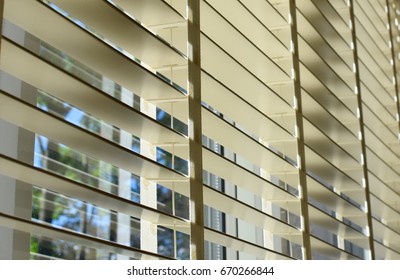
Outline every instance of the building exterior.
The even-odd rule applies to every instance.
[[[400,259],[400,120],[399,116],[400,2],[393,0],[164,0],[0,0],[1,37],[0,64],[0,259]]]

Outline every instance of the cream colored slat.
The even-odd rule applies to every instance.
[[[285,22],[289,22],[289,1],[285,0],[267,0],[271,6],[273,6],[275,10],[279,12],[279,14],[287,21]],[[288,30],[290,31],[290,29]],[[290,32],[288,33],[290,34]]]
[[[397,166],[400,161],[398,157],[394,152],[390,150],[388,146],[381,142],[382,140],[374,133],[367,127],[365,127],[364,132],[365,130],[366,145],[372,149],[379,155],[381,159],[391,166],[398,172],[400,172],[400,171]]]
[[[340,99],[346,99],[350,98],[354,99],[352,107],[356,107],[356,98],[352,88],[343,80],[342,80],[337,73],[335,73],[327,62],[323,60],[305,40],[300,37],[299,36],[300,59],[303,64],[307,66],[307,67],[325,86],[328,89]],[[302,84],[306,77],[301,76]]]
[[[4,18],[19,26],[28,32],[55,47],[67,53],[82,63],[90,67],[124,87],[146,99],[172,99],[185,97],[181,92],[136,62],[128,58],[118,51],[92,35],[67,19],[63,19],[59,14],[37,1],[25,0],[18,1],[7,1],[4,8]],[[57,24],[49,24],[49,22],[57,22]]]
[[[398,121],[394,120],[390,120],[392,121],[385,123],[385,124],[393,133],[397,134],[399,129],[399,125]],[[392,105],[387,107],[388,111],[394,115],[397,115],[397,105],[395,104]]]
[[[297,14],[298,26],[299,32],[303,38],[309,42],[316,42],[325,40],[335,51],[342,56],[348,67],[352,68],[352,55],[349,43],[351,34],[349,29],[341,24],[340,21],[335,21],[336,24],[332,24],[321,12],[315,5],[320,3],[313,1],[302,1],[298,3],[300,11]],[[329,34],[329,36],[324,36],[325,34]],[[318,37],[324,38],[320,40]]]
[[[242,34],[233,27],[211,7],[203,1],[201,1],[201,31],[217,45],[228,53],[256,77],[265,84],[276,83],[284,83],[291,82],[291,78],[277,65],[261,51],[257,48]],[[222,5],[227,13],[232,12],[232,8],[236,14],[241,14],[240,19],[246,18],[245,10],[243,8],[237,1],[233,1],[230,5]],[[279,47],[284,48],[278,40],[271,39],[268,45],[275,44],[271,47],[278,49]],[[207,55],[207,51],[203,52]]]
[[[377,260],[381,259],[386,260],[400,260],[400,253],[394,251],[390,248],[382,244],[375,241],[374,243],[374,247],[376,258]]]
[[[186,0],[175,0],[171,1],[161,0],[150,1],[146,0],[107,0],[108,2],[122,10],[128,15],[136,19],[153,32],[176,48],[181,52],[186,54],[187,52],[188,31],[186,18],[188,13],[186,9]]]
[[[369,21],[368,17],[364,12],[361,7],[360,3],[355,2],[354,9],[356,20],[356,21],[357,26],[359,24],[363,26],[370,34],[373,39],[374,37],[374,41],[382,52],[384,52],[386,57],[390,58],[390,50],[388,47],[388,40],[385,41],[375,28],[373,23]],[[359,34],[357,34],[357,35],[359,39],[360,40],[364,42],[368,42],[370,38],[364,37],[362,33]]]
[[[381,25],[380,26],[382,31],[387,31],[386,25],[387,21],[387,14],[385,10],[386,6],[386,2],[381,0],[368,0],[368,1],[370,8],[371,13],[375,13],[375,17],[374,18],[381,21]],[[390,4],[389,7],[390,11],[391,9],[390,8]]]
[[[305,41],[312,46],[314,50],[332,69],[340,78],[346,82],[349,87],[354,88],[355,82],[355,77],[352,70],[353,64],[353,59],[351,51],[347,44],[338,37],[339,35],[333,38],[324,36],[324,32],[328,32],[315,23],[314,28],[309,21],[304,18],[299,16],[298,24],[300,25],[300,35],[303,39]],[[345,46],[341,46],[338,42],[342,42]],[[301,56],[308,54],[306,53],[301,53]],[[311,60],[314,58],[311,57],[306,60]],[[314,29],[319,27],[319,29]]]
[[[347,25],[350,19],[349,7],[348,4],[347,0],[341,0],[337,1],[327,0],[329,1],[324,1],[324,3],[320,3],[320,1],[314,1],[320,10],[324,12],[324,11],[328,10],[330,12],[325,12],[326,17],[327,16],[328,18],[330,14],[333,17],[338,17],[338,18],[335,19],[339,21],[339,17],[342,22],[343,22],[343,24]]]
[[[396,104],[393,99],[392,102],[392,107],[395,107],[393,111],[396,111],[396,113],[389,110],[388,106],[384,106],[382,103],[382,98],[384,94],[374,95],[364,83],[362,83],[362,87],[361,89],[362,93],[362,97],[363,103],[367,105],[374,114],[380,119],[383,124],[389,124],[396,121],[395,116],[397,112],[397,108]],[[377,99],[381,97],[381,100]]]
[[[287,239],[300,244],[301,242],[301,231],[283,222],[247,205],[244,203],[236,200],[216,190],[206,186],[203,187],[204,195],[204,204],[237,218],[247,222],[247,223],[252,224],[275,235],[284,237]],[[292,202],[290,207],[294,213],[299,214],[300,211],[298,202]]]
[[[369,170],[370,170],[380,178],[381,178],[386,182],[390,182],[395,180],[399,180],[399,174],[391,167],[384,162],[376,153],[376,151],[372,151],[373,147],[367,147],[367,152],[368,166]]]
[[[297,198],[255,174],[232,162],[205,148],[203,148],[203,168],[208,171],[234,184],[251,192],[268,201],[297,201]],[[297,180],[297,174],[290,174],[287,179]],[[292,186],[297,186],[297,184],[293,184]]]
[[[334,116],[351,131],[354,135],[358,135],[359,127],[358,120],[356,116],[356,106],[352,100],[350,105],[343,102],[346,100],[340,100],[331,92],[302,64],[300,64],[301,78],[302,87],[306,90],[309,95],[313,97],[316,101]]]
[[[379,178],[383,180],[384,180],[386,186],[387,186],[397,194],[396,197],[397,199],[397,195],[400,195],[400,179],[398,176],[398,178],[391,180],[386,180],[386,178]],[[393,204],[393,207],[397,209],[399,209],[400,202],[398,200],[397,202]]]
[[[50,64],[20,48],[9,41],[3,39],[1,43],[2,45],[0,64],[1,69],[26,82],[48,93],[83,110],[87,113],[97,117],[112,125],[125,130],[138,137],[142,138],[151,143],[157,144],[162,143],[172,143],[187,144],[187,138],[161,125],[154,120],[119,101],[111,97],[107,94],[73,77],[65,72],[50,65]],[[107,110],[104,110],[104,104],[107,104]],[[44,77],[52,77],[50,80]]]
[[[340,146],[355,158],[360,157],[361,151],[361,144],[356,135],[352,133],[346,125],[340,122],[337,115],[334,111],[330,112],[323,107],[313,98],[305,91],[303,89],[302,94],[302,103],[303,115],[316,127],[327,135]]]
[[[273,30],[277,30],[281,28],[289,28],[288,23],[284,17],[275,9],[273,5],[271,5],[270,1],[258,0],[239,0],[239,2],[243,3],[257,18],[259,20],[268,28]]]
[[[348,7],[343,7],[344,11],[340,14],[341,8],[337,10],[327,1],[301,1],[300,6],[301,4],[301,9],[305,9],[306,15],[309,19],[315,20],[316,24],[326,31],[333,28],[343,37],[345,41],[349,42],[351,39],[351,33],[350,29],[348,25],[349,13]],[[324,34],[329,34],[329,32],[321,32]],[[345,19],[340,15],[346,15]],[[329,23],[331,27],[327,27]],[[335,2],[342,2],[340,0]],[[321,16],[317,15],[318,12]],[[321,20],[323,16],[324,20]]]
[[[377,196],[377,197],[395,210],[399,212],[400,212],[400,194],[395,192],[389,185],[386,185],[382,180],[385,178],[378,178],[373,174],[369,171],[368,176],[370,183],[370,190],[373,195]],[[371,211],[375,211],[374,207]]]
[[[314,207],[310,206],[309,209],[310,224],[315,225],[336,235],[340,238],[342,238],[351,242],[354,244],[363,248],[368,248],[368,237],[360,232],[357,231],[343,223],[328,215]]]
[[[216,109],[229,119],[233,120],[239,125],[254,135],[258,136],[263,141],[269,143],[277,149],[292,158],[296,158],[297,152],[295,140],[294,136],[282,128],[277,123],[261,112],[259,107],[263,105],[257,103],[251,104],[234,93],[219,83],[205,72],[203,71],[201,76],[202,82],[202,98],[204,102],[213,108]],[[237,112],[244,112],[238,115]]]
[[[153,161],[101,137],[71,124],[36,108],[1,91],[0,98],[0,117],[7,121],[31,131],[40,134],[84,153],[94,158],[99,159],[124,169],[142,177],[152,180],[188,180],[185,176]]]
[[[368,107],[364,105],[363,107],[364,121],[365,125],[372,131],[374,131],[374,133],[380,137],[381,141],[385,143],[385,144],[394,143],[398,143],[398,140],[395,134],[379,119],[378,120],[378,116],[374,114],[376,112],[371,111]]]
[[[395,95],[395,86],[393,82],[393,69],[390,61],[386,59],[381,60],[377,60],[377,56],[369,50],[371,44],[365,44],[358,42],[358,50],[359,58],[372,75],[375,79],[377,84],[379,82],[380,87],[384,88],[387,93],[388,97]],[[367,83],[369,79],[365,79]],[[371,75],[369,73],[366,75]]]
[[[13,229],[24,232],[50,238],[56,240],[62,240],[82,245],[89,248],[94,248],[108,252],[129,256],[135,259],[144,259],[149,260],[168,259],[168,258],[151,253],[135,249],[129,246],[123,245],[113,242],[104,240],[84,234],[77,233],[70,230],[57,228],[47,224],[32,221],[23,219],[0,212],[0,225]]]
[[[186,2],[181,1],[170,1],[156,0],[152,1],[144,0],[105,0],[107,1],[129,16],[139,21],[143,25],[157,35],[162,38],[182,53],[187,54],[187,42],[188,38]]]
[[[268,173],[282,172],[291,173],[297,173],[297,168],[285,160],[269,150],[264,146],[239,130],[232,125],[223,120],[208,110],[203,108],[202,111],[203,134],[212,139],[248,160],[253,164],[263,169]]]
[[[334,211],[340,215],[350,220],[355,221],[358,225],[363,226],[367,226],[367,219],[366,214],[360,209],[350,203],[331,190],[326,187],[322,185],[317,181],[309,176],[307,176],[307,183],[308,195],[322,204],[328,208]],[[360,194],[362,191],[360,189]]]
[[[133,217],[151,222],[155,224],[170,227],[175,227],[182,231],[187,232],[189,225],[187,221],[162,213],[156,209],[152,209],[148,207],[134,203],[129,200],[122,198],[112,194],[74,181],[56,174],[37,168],[0,154],[0,172],[7,176],[23,181],[32,185],[39,186],[43,188],[93,204],[103,208],[126,214]]]
[[[268,116],[271,115],[285,114],[294,116],[293,108],[273,91],[236,62],[210,40],[206,36],[202,35],[201,37],[202,61],[202,68],[208,73],[218,80],[238,95],[252,104],[258,104],[259,110]],[[288,129],[293,135],[294,121],[294,117],[292,122],[288,125]]]
[[[282,24],[285,25],[285,22],[277,12],[268,5],[268,2],[262,3],[260,1],[231,1],[228,6],[223,1],[213,0],[206,0],[205,2],[211,6],[235,27],[267,56],[271,59],[289,57],[291,55],[288,49],[264,26],[240,3],[245,2],[249,5],[253,5],[262,6],[261,9],[268,8],[268,17],[264,17],[267,21],[272,19],[279,20],[279,19],[283,20]],[[218,17],[217,15],[208,5],[204,4],[202,7],[202,13],[206,13],[205,18],[206,16],[207,21],[203,22],[203,26],[207,28],[203,30],[208,36],[215,38],[222,37],[224,41],[227,39],[225,31],[226,29],[213,24],[209,19],[213,17]],[[217,30],[216,27],[221,28],[221,31]],[[241,46],[240,50],[245,51]],[[249,2],[254,2],[253,4],[249,4]]]
[[[372,72],[376,80],[379,81],[379,84],[390,92],[394,91],[394,86],[392,80],[392,74],[388,74],[393,71],[390,64],[387,60],[385,65],[384,61],[377,61],[375,57],[372,56],[363,44],[358,44],[357,47],[359,57],[370,71]],[[390,98],[390,96],[379,94],[381,97]],[[389,89],[393,86],[393,90]],[[387,71],[382,70],[387,68]],[[369,46],[370,44],[366,45]]]
[[[205,238],[206,240],[215,244],[219,244],[226,247],[242,252],[249,254],[254,257],[258,259],[271,260],[287,260],[292,258],[289,257],[256,245],[228,235],[211,229],[209,228],[205,228]]]
[[[167,79],[171,81],[176,85],[182,89],[187,91],[188,70],[187,65],[188,64],[185,64],[181,65],[164,65],[160,67],[152,69],[156,71]],[[152,101],[152,98],[147,100]],[[156,98],[155,102],[159,101]]]
[[[237,0],[240,2],[256,17],[258,21],[259,21],[270,30],[279,41],[283,43],[287,49],[291,48],[290,44],[291,40],[289,18],[289,1],[283,1],[280,3],[275,4],[271,1],[255,0]]]
[[[187,61],[185,57],[169,46],[165,41],[161,40],[137,22],[131,19],[121,11],[116,8],[105,0],[66,1],[58,0],[52,0],[51,2],[66,12],[72,17],[77,19],[87,26],[95,32],[115,44],[150,66],[153,69],[164,66],[175,65],[186,65]]]
[[[358,260],[360,259],[332,245],[312,236],[311,237],[311,245],[312,251],[318,254],[320,254],[332,260]]]
[[[381,86],[390,94],[394,94],[394,86],[392,80],[393,73],[393,69],[391,63],[389,59],[383,56],[383,55],[379,50],[375,49],[373,44],[369,43],[370,42],[365,43],[358,41],[359,58],[362,63],[365,68],[366,67],[372,71],[373,75],[377,77],[382,85]],[[366,82],[369,80],[367,79],[360,78]]]
[[[376,6],[378,1],[374,0],[374,4],[370,1],[369,0],[365,1],[360,1],[356,0],[356,1],[363,10],[364,12],[368,17],[371,22],[377,30],[385,39],[390,40],[389,35],[389,31],[387,27],[387,14],[380,6],[379,8]],[[383,4],[386,6],[386,3]]]
[[[384,225],[390,228],[398,233],[400,233],[400,213],[394,209],[392,208],[383,201],[379,199],[373,195],[371,195],[371,203],[372,213],[374,217],[378,220]]]
[[[317,128],[306,119],[304,119],[304,126],[305,142],[307,146],[308,146],[316,152],[326,160],[357,182],[361,182],[363,175],[362,166],[359,161],[361,160],[361,154],[354,158],[344,150],[336,143],[329,138],[324,134]]]
[[[349,8],[347,3],[346,0],[327,0],[339,13],[340,14],[348,13],[348,10]]]
[[[164,1],[158,0],[154,0],[150,1],[146,0],[110,0],[122,8],[127,12],[136,18],[141,22],[148,26],[166,25],[170,25],[186,21],[187,20],[183,17],[174,9]]]
[[[396,104],[394,101],[395,92],[390,93],[388,90],[393,89],[394,91],[394,87],[386,88],[383,87],[378,80],[375,79],[374,73],[369,70],[367,66],[360,61],[360,76],[362,83],[361,92],[366,86],[369,91],[373,93],[375,97],[381,104],[381,106],[385,107],[388,112],[394,115],[397,113],[394,109]],[[392,115],[392,119],[394,118]]]
[[[368,46],[368,50],[369,52],[375,59],[377,61],[382,65],[390,66],[391,55],[388,52],[386,48],[382,50],[376,42],[372,34],[362,25],[360,21],[356,20],[357,24],[356,26],[357,30],[357,39],[360,43]]]
[[[267,0],[270,4],[276,7],[282,5],[288,5],[287,1],[285,0]]]
[[[380,222],[375,219],[372,219],[373,223],[374,237],[374,239],[381,240],[384,245],[398,252],[400,252],[400,234],[387,227]]]
[[[337,190],[344,193],[349,194],[349,196],[360,204],[364,204],[363,195],[361,198],[359,193],[362,188],[360,184],[362,182],[356,182],[340,170],[336,168],[329,162],[324,159],[312,150],[306,145],[306,161],[307,171],[314,174],[320,178],[328,184],[333,187]]]

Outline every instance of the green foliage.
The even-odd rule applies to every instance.
[[[33,191],[32,202],[32,218],[37,219],[39,219],[39,215],[41,206],[41,201],[43,198],[43,194],[42,190],[35,187],[34,186],[32,193]]]
[[[39,239],[35,236],[31,236],[30,243],[30,252],[35,253],[39,253]]]

